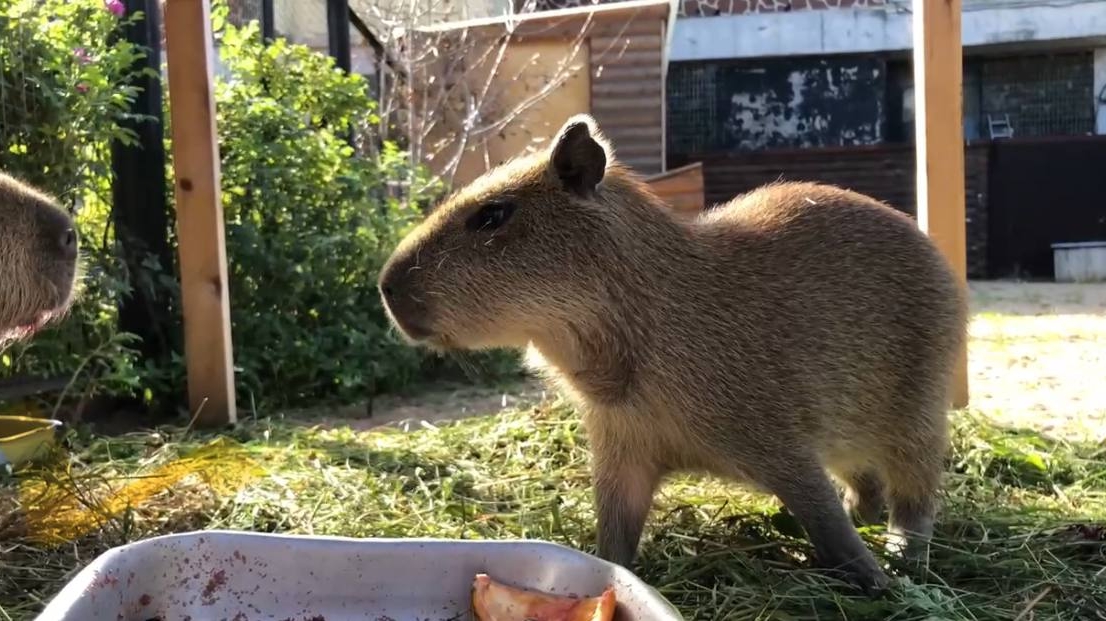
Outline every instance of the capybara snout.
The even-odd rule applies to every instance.
[[[67,310],[72,300],[79,258],[79,240],[73,218],[61,208],[52,197],[0,172],[0,344],[31,335]]]

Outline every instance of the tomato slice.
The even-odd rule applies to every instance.
[[[485,574],[477,574],[473,586],[473,608],[478,621],[613,621],[616,604],[614,588],[607,588],[600,596],[589,598],[574,598],[518,589],[497,582]]]

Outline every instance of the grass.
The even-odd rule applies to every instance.
[[[555,399],[489,416],[439,424],[407,432],[391,428],[360,430],[357,420],[305,415],[251,419],[223,438],[173,427],[112,437],[73,433],[68,458],[55,465],[18,473],[18,481],[0,482],[0,621],[31,619],[76,570],[109,547],[156,534],[206,528],[359,536],[431,536],[457,538],[541,538],[593,552],[594,532],[586,438],[571,407]],[[883,599],[862,598],[809,566],[810,548],[791,518],[771,499],[710,478],[682,477],[670,481],[658,496],[636,571],[692,620],[785,619],[974,620],[1106,619],[1106,451],[1101,442],[998,426],[998,410],[955,412],[944,503],[928,564],[918,568],[884,557],[897,583]],[[1041,386],[999,386],[996,343],[1020,323],[1009,314],[982,315],[985,341],[973,344],[992,360],[979,390],[1008,399],[1008,390],[1041,391]],[[49,516],[82,516],[88,531],[67,544],[49,545],[48,534],[64,537],[75,521],[48,521]],[[34,507],[50,507],[51,499],[80,498],[68,511],[35,515]],[[877,527],[862,531],[877,550],[882,529]]]
[[[808,544],[770,498],[750,494],[720,481],[689,477],[672,480],[661,493],[643,548],[639,572],[690,619],[1096,619],[1106,608],[1106,456],[1103,448],[1048,441],[1033,433],[995,429],[973,414],[958,415],[944,510],[928,567],[914,571],[888,559],[900,582],[884,599],[870,600],[853,594],[807,565]],[[537,537],[592,551],[594,518],[589,494],[587,444],[572,409],[555,401],[535,408],[410,432],[312,428],[279,419],[251,421],[234,433],[241,457],[260,467],[260,475],[230,493],[218,493],[204,476],[193,476],[125,511],[73,544],[50,548],[36,541],[27,524],[9,524],[0,534],[0,619],[30,619],[75,569],[109,546],[160,533],[202,528],[365,536],[430,536],[474,538]],[[143,477],[210,442],[213,437],[171,429],[112,438],[76,438],[73,469],[67,474],[46,470],[24,473],[94,499],[95,490]],[[866,532],[875,546],[879,528]]]

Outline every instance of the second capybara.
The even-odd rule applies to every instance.
[[[379,288],[393,322],[407,339],[437,349],[527,348],[536,364],[580,404],[591,446],[600,557],[625,565],[633,563],[655,491],[666,475],[679,471],[705,471],[733,479],[776,495],[807,532],[821,566],[836,569],[869,592],[880,591],[889,580],[849,519],[877,520],[889,505],[889,530],[914,544],[926,541],[932,532],[947,443],[947,419],[952,371],[966,334],[966,290],[937,248],[909,217],[865,195],[815,183],[777,183],[764,186],[691,218],[676,215],[631,171],[620,164],[592,118],[583,114],[568,120],[546,151],[510,160],[453,194],[400,243],[379,277]],[[842,503],[833,480],[846,489]]]

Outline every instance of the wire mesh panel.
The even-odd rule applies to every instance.
[[[261,0],[228,0],[228,6],[229,12],[228,17],[231,23],[241,26],[252,21],[257,21],[261,19]]]
[[[712,63],[670,63],[667,79],[667,120],[668,152],[674,154],[701,152],[720,147],[721,120],[718,115],[717,94],[717,66]]]
[[[1095,114],[1093,102],[1093,52],[1082,52],[982,60],[981,65],[981,82],[982,86],[981,107],[982,120],[986,124],[989,118],[995,119],[1009,117],[1014,136],[1082,135],[1094,132]]]
[[[884,60],[856,55],[811,57],[673,64],[668,79],[668,116],[669,152],[675,154],[719,149],[746,151],[769,149],[876,144],[882,141],[885,112],[886,74]]]

